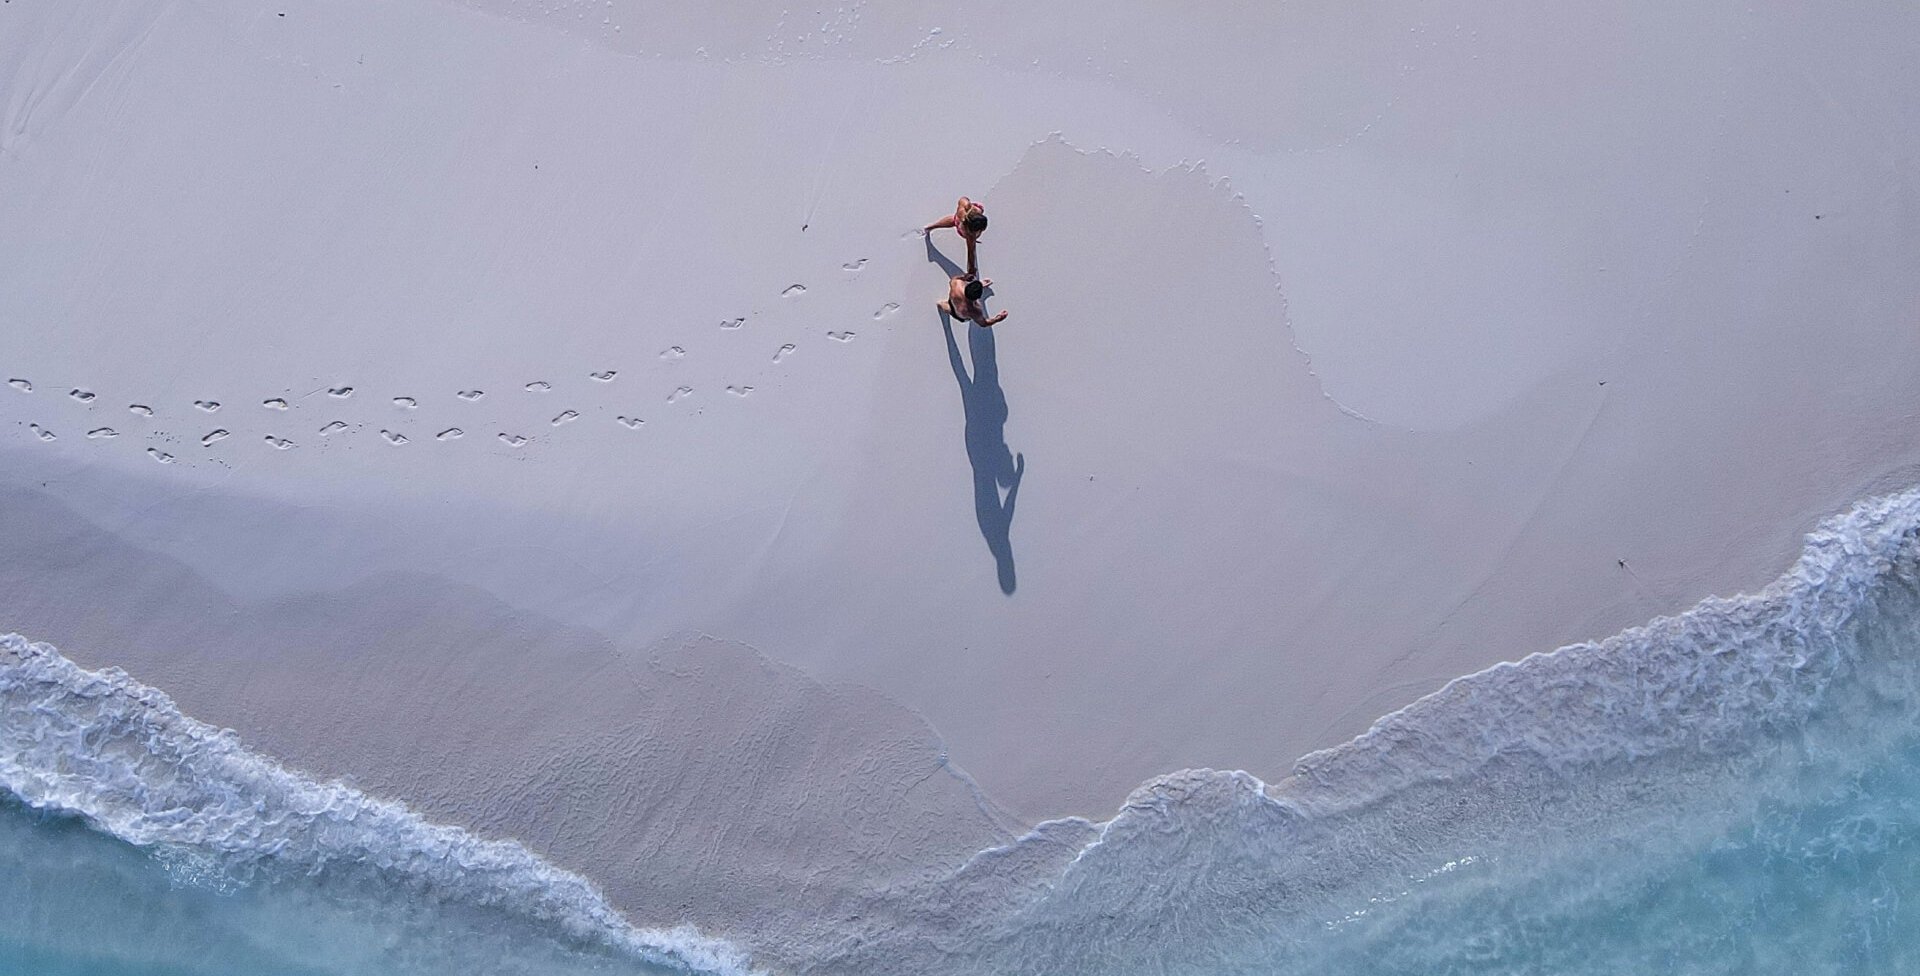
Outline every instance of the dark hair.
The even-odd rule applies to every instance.
[[[967,282],[965,289],[965,295],[969,301],[978,301],[984,292],[984,285],[980,282],[976,280]]]
[[[988,225],[988,218],[982,213],[977,212],[968,215],[963,222],[966,229],[976,235],[984,231]]]

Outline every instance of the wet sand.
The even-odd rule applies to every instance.
[[[1133,4],[1097,25],[1055,10],[845,9],[805,22],[753,3],[719,13],[504,3],[343,3],[326,9],[93,1],[8,8],[0,21],[1,102],[0,365],[0,450],[8,575],[0,626],[50,641],[87,666],[119,665],[268,752],[536,849],[597,879],[644,924],[685,919],[765,945],[832,922],[843,895],[935,871],[1046,816],[1107,814],[1142,779],[1188,767],[1243,768],[1268,779],[1459,675],[1765,583],[1783,570],[1814,520],[1916,471],[1909,402],[1920,372],[1913,89],[1913,11],[1876,3],[1846,19],[1718,5],[1677,14],[1651,2],[1574,26],[1516,7],[1247,12],[1226,24]],[[964,191],[989,207],[980,257],[1005,324],[947,331],[933,306],[964,249],[951,232],[917,233]]]

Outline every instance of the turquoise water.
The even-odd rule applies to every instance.
[[[1624,862],[1648,853],[1630,846],[1574,857],[1514,884],[1494,847],[1354,919],[1324,921],[1319,932],[1295,933],[1271,972],[1327,974],[1859,974],[1920,972],[1920,746],[1910,743],[1852,776],[1821,784],[1797,802],[1761,804],[1742,826],[1681,857],[1658,857],[1644,871]],[[0,973],[59,976],[199,976],[203,974],[490,973],[654,973],[663,971],[558,940],[528,927],[503,933],[500,918],[421,914],[397,920],[393,905],[345,905],[310,892],[224,887],[69,819],[36,815],[10,803],[0,807]]]
[[[1760,593],[1703,604],[1622,634],[1468,675],[1269,784],[1243,772],[1186,770],[1141,785],[1110,821],[1054,821],[916,886],[868,895],[814,945],[759,947],[813,972],[931,976],[1503,974],[1887,974],[1920,972],[1920,490],[1865,502],[1814,532],[1794,569]],[[512,844],[478,839],[342,785],[312,782],[180,713],[165,696],[116,672],[84,672],[49,647],[0,637],[0,783],[18,802],[0,802],[0,974],[514,974],[743,972],[742,956],[695,933],[634,930],[586,883]]]
[[[548,864],[514,842],[480,838],[456,828],[427,822],[405,807],[336,783],[321,783],[246,749],[234,735],[183,715],[168,697],[116,670],[83,670],[48,645],[0,634],[0,788],[0,880],[0,974],[65,968],[78,972],[285,973],[301,976],[377,974],[642,974],[740,971],[731,947],[689,931],[633,928],[586,879]]]
[[[1287,778],[1269,783],[1240,772],[1188,771],[1143,784],[1106,823],[1060,821],[980,858],[922,897],[903,934],[869,933],[870,942],[833,960],[854,971],[883,972],[903,958],[918,972],[1018,974],[1315,974],[1855,974],[1920,972],[1920,491],[1870,500],[1821,526],[1789,573],[1754,595],[1714,600],[1602,641],[1568,647],[1459,679],[1338,748],[1303,758]],[[915,948],[941,939],[970,946],[960,965]]]
[[[1660,836],[1615,840],[1595,850],[1510,852],[1489,846],[1486,853],[1363,917],[1329,924],[1322,945],[1302,945],[1298,972],[1444,974],[1852,974],[1920,972],[1920,748],[1911,743],[1853,774],[1834,778],[1811,770],[1804,795],[1757,804],[1740,827],[1677,852]],[[1501,861],[1524,856],[1531,862],[1511,870]],[[1685,837],[1684,824],[1665,827]]]
[[[412,974],[431,976],[473,973],[644,976],[673,972],[500,911],[448,903],[421,892],[360,877],[270,877],[264,872],[243,881],[190,852],[137,848],[89,828],[75,818],[34,813],[12,802],[0,804],[0,973],[47,976],[150,976]]]

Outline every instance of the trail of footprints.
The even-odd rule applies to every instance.
[[[333,417],[313,430],[323,445],[347,437],[367,425]],[[286,414],[297,409],[299,398],[273,396],[260,400],[260,407],[271,414]],[[507,428],[495,431],[495,441],[513,450],[525,447],[535,439]],[[298,445],[286,432],[269,430],[259,442],[276,451],[288,451]],[[352,400],[357,390],[353,385],[323,386],[307,396],[324,393],[327,400],[336,402]],[[410,444],[413,438],[392,426],[375,426],[383,442],[396,448]],[[201,447],[210,449],[234,436],[231,427],[207,429],[198,439]],[[68,389],[67,397],[91,413],[99,394],[82,386]],[[403,417],[422,408],[422,401],[413,395],[394,395],[389,402]],[[686,347],[672,344],[659,352],[658,359],[670,368],[690,357]],[[95,424],[84,431],[87,440],[112,441],[124,432],[112,426]],[[557,429],[584,419],[582,410],[567,408],[550,417],[548,425]],[[751,334],[748,315],[720,319],[722,332]],[[435,442],[450,443],[462,439],[467,432],[462,426],[445,426],[430,435]],[[160,412],[146,402],[127,403],[126,411],[141,421],[154,420]],[[784,364],[798,351],[798,342],[782,342],[775,347],[770,358],[773,364]],[[695,386],[684,383],[675,385],[664,399],[674,405],[695,396]],[[453,391],[453,398],[464,404],[476,404],[488,397],[483,389],[472,388]],[[585,377],[596,385],[612,384],[622,373],[610,368],[588,372]],[[53,442],[60,435],[35,420],[27,425],[29,433],[40,442]],[[222,401],[212,399],[190,400],[191,409],[207,416],[223,410]],[[623,428],[636,431],[647,425],[644,418],[629,414],[616,414],[612,420]],[[556,389],[552,381],[535,378],[522,386],[528,394],[550,394]],[[147,446],[144,452],[157,463],[172,464],[178,460],[174,454],[157,446]],[[725,391],[736,399],[748,399],[757,388],[744,382],[726,385]],[[7,378],[8,387],[20,394],[34,394],[35,386],[28,377]],[[851,330],[826,330],[826,337],[841,345],[853,341],[857,333]],[[898,302],[888,302],[871,314],[874,321],[889,318],[901,310]],[[779,292],[782,298],[797,299],[807,294],[808,286],[795,282]],[[865,257],[841,264],[843,272],[858,273],[869,263]],[[143,429],[136,431],[170,444],[174,439],[163,431]]]
[[[358,425],[334,418],[316,429],[318,437],[331,439],[350,432]],[[229,428],[213,428],[199,438],[200,446],[209,448],[233,436]],[[295,404],[286,397],[269,397],[260,402],[262,409],[283,414],[293,409]],[[495,436],[499,442],[511,448],[525,447],[533,438],[511,431],[501,431]],[[383,441],[398,448],[411,442],[409,435],[386,426],[378,430]],[[281,452],[297,446],[294,440],[276,433],[266,433],[262,439],[266,445]],[[583,418],[581,410],[564,409],[548,421],[551,427],[566,426]],[[86,439],[107,440],[119,437],[122,432],[110,426],[95,426],[85,432]],[[450,442],[462,438],[467,432],[459,426],[442,428],[432,436],[435,441]],[[391,405],[406,412],[420,409],[420,401],[415,396],[392,396]],[[209,415],[223,409],[220,400],[202,399],[191,401],[193,409]],[[59,439],[54,431],[34,421],[27,426],[38,440],[49,442]],[[341,401],[353,397],[355,390],[351,385],[324,388],[327,397]],[[138,418],[154,418],[157,410],[146,403],[128,403],[127,410]],[[620,373],[615,369],[588,372],[588,378],[598,384],[611,384]],[[640,417],[621,414],[614,417],[616,423],[629,430],[639,430],[646,422]],[[98,394],[82,388],[72,388],[67,395],[76,402],[91,405]],[[145,451],[155,462],[171,464],[178,460],[172,453],[151,446]],[[539,394],[550,393],[555,386],[545,379],[526,382],[524,391]],[[468,389],[455,392],[456,399],[469,403],[480,401],[487,395],[480,389]],[[693,386],[680,385],[666,396],[671,404],[694,394]],[[687,355],[685,348],[675,345],[662,352],[660,358],[672,363]],[[34,385],[26,378],[12,378],[7,384],[21,393],[31,393]],[[795,343],[782,343],[771,357],[776,363],[795,352]],[[727,391],[741,398],[753,393],[754,387],[743,384],[728,385]],[[727,329],[742,328],[745,319],[736,319],[722,324]]]

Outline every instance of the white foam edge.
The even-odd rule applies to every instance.
[[[233,861],[284,864],[315,872],[333,862],[372,864],[451,897],[507,909],[656,965],[727,976],[759,976],[740,948],[686,924],[668,929],[635,928],[584,877],[548,863],[517,842],[481,838],[459,828],[429,822],[399,802],[373,797],[345,784],[311,779],[241,745],[238,735],[185,715],[168,696],[116,669],[86,670],[52,647],[12,633],[0,635],[0,786],[33,809],[77,816],[97,830],[139,847],[170,845],[202,851]]]

